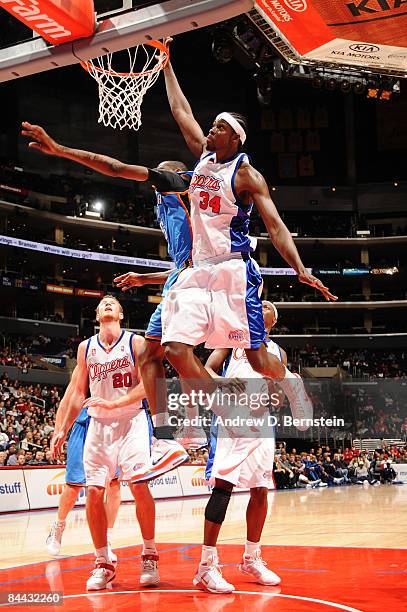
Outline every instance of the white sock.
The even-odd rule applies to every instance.
[[[65,527],[66,525],[66,520],[61,520],[57,518],[55,522],[56,525],[61,527]]]
[[[207,563],[209,557],[214,557],[212,558],[216,561],[218,560],[218,556],[216,546],[212,547],[213,546],[208,546],[204,545],[202,546],[201,563]]]
[[[108,544],[111,544],[112,540],[113,530],[113,528],[108,528],[107,531],[107,540]]]
[[[96,549],[95,552],[97,558],[104,558],[108,563],[110,562],[110,558],[107,544],[106,546],[99,548]]]
[[[259,542],[255,543],[247,540],[245,544],[245,553],[243,554],[249,555],[253,557],[255,556],[257,551],[260,551],[260,544]]]
[[[147,539],[143,539],[143,550],[142,554],[144,555],[149,554],[157,554],[156,543],[155,545],[155,540],[154,538],[149,540]]]

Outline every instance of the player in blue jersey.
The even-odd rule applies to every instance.
[[[63,146],[51,138],[42,127],[24,122],[22,134],[31,140],[29,146],[47,154],[72,160],[106,175],[143,182],[150,182],[155,188],[157,204],[157,217],[168,244],[169,253],[175,264],[175,270],[148,274],[127,273],[116,278],[117,285],[123,290],[146,284],[164,284],[164,296],[177,279],[180,272],[191,264],[192,236],[189,212],[188,190],[190,181],[190,174],[183,163],[178,161],[164,161],[155,169],[143,166],[126,164],[107,156]],[[156,439],[153,443],[152,456],[154,472],[145,476],[150,478],[170,470],[187,460],[188,456],[183,447],[173,439],[170,429],[167,424],[168,414],[166,404],[165,373],[163,362],[164,349],[161,345],[162,330],[161,325],[162,302],[151,317],[146,334],[146,340],[140,360],[140,368],[155,429],[154,434]],[[184,439],[187,446],[192,439],[192,445],[197,448],[207,442],[202,430],[187,433]]]

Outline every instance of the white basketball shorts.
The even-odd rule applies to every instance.
[[[206,260],[182,271],[176,282],[169,291],[164,302],[162,314],[163,333],[162,344],[170,342],[179,342],[195,346],[203,342],[207,348],[259,348],[266,336],[261,303],[262,279],[257,263],[246,254],[227,254],[227,259],[221,257]]]
[[[104,419],[91,418],[84,449],[84,464],[87,486],[92,485],[105,487],[110,480],[114,478],[118,467],[121,469],[119,479],[123,481],[131,481],[150,467],[150,440],[147,413],[142,409],[138,414],[132,417]]]
[[[256,439],[250,438],[238,438],[222,437],[218,435],[213,464],[210,474],[207,474],[210,484],[215,485],[215,478],[221,479],[241,488],[252,488],[261,487],[274,488],[273,481],[273,466],[275,446],[275,438],[271,437],[263,438],[260,443],[252,453],[251,450]]]

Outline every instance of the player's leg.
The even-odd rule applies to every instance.
[[[53,556],[57,556],[60,552],[62,537],[66,524],[66,518],[76,503],[80,490],[85,484],[85,475],[83,463],[83,453],[88,426],[87,410],[83,410],[74,425],[67,446],[67,459],[65,477],[66,483],[60,499],[57,517],[53,524],[49,535],[46,541],[48,552]]]
[[[130,486],[136,505],[136,514],[140,529],[143,541],[143,548],[141,560],[140,586],[153,586],[158,584],[160,580],[158,569],[158,562],[159,558],[155,541],[155,503],[150,488],[147,483],[132,483]]]
[[[84,463],[87,489],[86,512],[87,519],[96,555],[95,567],[87,583],[87,590],[99,590],[109,587],[115,576],[115,568],[110,557],[107,534],[108,524],[105,503],[106,484],[114,478],[117,467],[121,427],[111,427],[109,422],[105,422],[92,418],[89,427],[84,450]]]
[[[145,341],[139,359],[141,373],[154,427],[154,438],[151,451],[153,468],[153,473],[149,473],[146,479],[157,476],[173,469],[188,459],[188,455],[182,446],[173,439],[172,431],[168,424],[167,390],[166,389],[165,372],[163,361],[165,348],[160,344],[161,332],[161,312],[157,309],[150,320]],[[153,334],[155,339],[151,339]]]
[[[108,486],[106,492],[105,505],[107,521],[107,539],[109,554],[109,556],[113,564],[117,564],[117,555],[113,552],[111,543],[112,541],[113,528],[117,517],[121,502],[120,482],[119,482],[118,478],[114,478]]]
[[[143,547],[140,582],[142,586],[152,586],[158,584],[159,580],[158,567],[158,556],[155,544],[155,504],[148,483],[136,483],[140,471],[145,471],[144,467],[150,463],[150,436],[148,415],[144,409],[137,414],[131,418],[126,428],[119,451],[118,461],[121,471],[121,479],[130,483],[131,490],[136,503],[136,514],[143,539]]]
[[[220,530],[224,520],[234,485],[229,482],[216,478],[214,487],[205,509],[204,538],[204,543],[202,547],[201,560],[193,581],[194,585],[210,593],[229,593],[234,591],[234,586],[226,581],[223,577],[219,568],[219,560],[216,546]]]
[[[61,546],[63,532],[66,525],[66,519],[69,513],[75,505],[80,491],[81,491],[81,485],[73,485],[66,482],[59,503],[57,517],[52,526],[46,541],[47,548],[50,555],[55,556],[59,555]]]
[[[272,481],[272,469],[275,444],[274,435],[264,429],[261,445],[252,453],[242,465],[239,478],[238,486],[250,489],[250,497],[246,512],[247,536],[243,557],[239,569],[244,573],[253,577],[258,583],[271,586],[279,584],[281,579],[267,567],[261,556],[261,547],[260,542],[268,510],[268,497],[269,487]]]

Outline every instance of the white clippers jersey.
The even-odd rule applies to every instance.
[[[240,348],[235,348],[228,359],[225,363],[225,367],[224,376],[227,378],[241,378],[245,379],[256,378],[262,378],[261,374],[253,370],[246,356],[245,350]],[[267,340],[267,351],[277,357],[282,362],[282,356],[280,348],[273,340]]]
[[[110,350],[106,350],[101,343],[97,333],[88,340],[85,357],[89,376],[89,387],[91,396],[97,396],[107,400],[113,400],[128,394],[132,388],[136,387],[139,383],[137,362],[132,347],[132,339],[133,333],[123,330],[119,338]],[[89,416],[100,418],[110,418],[127,416],[132,417],[143,407],[141,401],[133,405],[128,405],[120,409],[110,410],[94,407],[88,409]]]
[[[246,206],[239,202],[234,186],[235,176],[240,165],[249,159],[245,153],[238,153],[231,159],[225,162],[217,163],[216,158],[216,153],[205,153],[195,167],[189,189],[191,208],[191,220],[193,236],[193,244],[192,257],[195,262],[232,253],[248,253],[254,251],[256,247],[256,239],[249,237],[249,221],[253,203]]]

